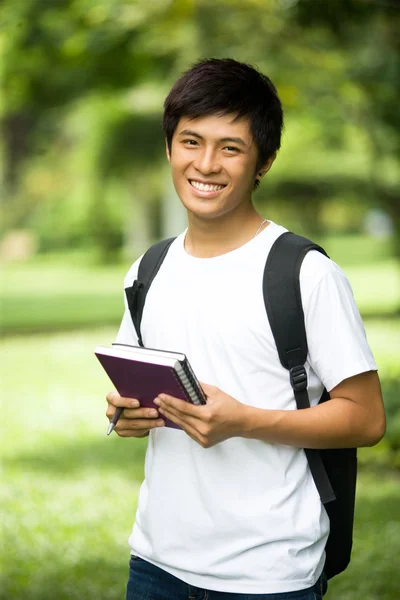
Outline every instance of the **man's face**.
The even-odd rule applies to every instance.
[[[250,131],[248,118],[234,121],[235,115],[222,116],[212,115],[191,119],[184,117],[180,119],[172,139],[171,154],[167,153],[171,166],[174,185],[177,193],[186,209],[201,218],[211,219],[220,217],[250,202],[256,175],[256,167],[258,156],[258,149]]]

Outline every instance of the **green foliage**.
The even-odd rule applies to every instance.
[[[160,121],[163,99],[175,78],[195,60],[204,56],[231,56],[257,65],[275,80],[286,111],[286,129],[281,154],[258,197],[285,204],[301,227],[315,235],[328,231],[352,232],[361,230],[364,212],[371,206],[382,206],[394,220],[396,257],[400,251],[400,210],[398,163],[400,143],[397,101],[399,56],[398,35],[399,14],[387,3],[341,1],[322,9],[319,0],[296,2],[284,0],[223,0],[217,4],[208,0],[145,1],[99,0],[44,2],[40,0],[4,0],[0,7],[3,92],[0,105],[4,164],[3,180],[6,228],[33,227],[38,233],[41,250],[90,245],[96,246],[103,257],[111,257],[131,236],[132,229],[141,227],[138,203],[159,204],[166,181],[159,167],[164,155]],[[120,187],[117,197],[110,201],[110,190],[118,179]],[[147,186],[148,193],[139,199],[136,190]],[[132,206],[135,218],[125,219]],[[154,210],[146,211],[148,222]]]
[[[392,454],[392,461],[396,467],[400,468],[400,403],[399,399],[400,395],[400,373],[396,372],[392,377],[383,379],[382,389],[385,403],[387,418],[387,430],[385,438],[387,444]]]
[[[400,118],[396,100],[400,91],[400,82],[397,76],[400,66],[400,45],[398,33],[400,22],[400,13],[395,3],[385,2],[347,2],[343,0],[323,9],[320,3],[309,1],[296,3],[293,15],[296,21],[311,33],[316,29],[324,31],[330,38],[333,44],[341,47],[346,60],[345,72],[348,79],[354,84],[359,94],[353,95],[352,114],[367,134],[372,161],[370,169],[372,189],[375,196],[392,217],[396,233],[395,244],[396,257],[400,257],[400,199],[399,195],[398,166],[400,155]],[[396,166],[397,176],[396,183],[388,173],[388,162]]]
[[[149,44],[143,45],[150,22],[154,28],[167,28],[173,18],[178,32],[181,19],[188,16],[182,5],[168,6],[161,0],[155,0],[150,3],[143,0],[137,0],[130,5],[119,0],[98,0],[95,4],[90,0],[60,0],[56,2],[44,2],[40,0],[6,0],[1,10],[2,21],[7,27],[4,40],[7,59],[4,69],[6,99],[4,104],[17,110],[29,107],[40,113],[55,106],[64,106],[72,100],[94,90],[106,90],[126,88],[150,75],[156,76],[169,68],[174,58],[175,44],[165,38],[162,44],[154,42],[150,49]]]
[[[359,452],[360,464],[374,464],[378,466],[388,466],[399,469],[400,465],[400,369],[398,358],[398,341],[400,337],[400,319],[383,320],[379,319],[366,320],[366,330],[369,343],[372,349],[378,366],[387,418],[387,431],[385,436],[378,446],[371,448],[364,448]]]

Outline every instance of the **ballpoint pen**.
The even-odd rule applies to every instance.
[[[123,407],[117,407],[111,420],[108,427],[107,434],[108,436],[113,431],[123,411]]]

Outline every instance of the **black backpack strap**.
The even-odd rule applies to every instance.
[[[285,232],[276,240],[271,249],[266,262],[263,280],[263,292],[266,309],[282,366],[288,370],[298,409],[310,408],[310,403],[307,388],[307,375],[304,365],[306,361],[308,350],[300,288],[299,274],[302,262],[306,254],[311,250],[316,250],[326,255],[325,251],[319,246],[306,238],[294,234],[290,232]],[[311,472],[322,502],[327,503],[335,499],[334,493],[318,450],[312,449],[305,449]]]
[[[139,265],[138,273],[137,277],[132,286],[125,289],[126,296],[130,313],[138,338],[139,345],[143,347],[143,342],[141,334],[141,323],[143,310],[147,293],[171,245],[175,238],[169,238],[155,244],[149,248],[143,256]]]

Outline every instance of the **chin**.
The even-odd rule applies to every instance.
[[[209,216],[212,217],[212,216],[220,213],[220,208],[217,208],[215,204],[212,200],[190,199],[181,198],[182,204],[187,211],[197,215],[205,217]]]

